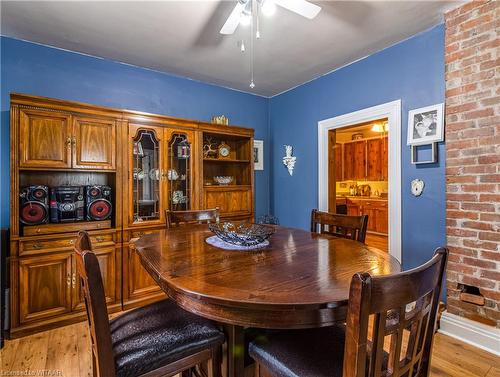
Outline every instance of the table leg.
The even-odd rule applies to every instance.
[[[225,325],[226,338],[227,346],[227,377],[244,377],[244,356],[245,352],[244,347],[244,328],[240,326],[232,325]]]

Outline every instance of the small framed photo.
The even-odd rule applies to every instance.
[[[253,154],[254,170],[264,170],[264,141],[262,140],[254,140],[253,149]]]
[[[431,144],[436,142],[440,142],[444,140],[444,128],[443,103],[434,105],[412,110],[409,111],[408,120],[408,124],[407,145],[422,145]]]

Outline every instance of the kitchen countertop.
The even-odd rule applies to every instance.
[[[389,199],[387,198],[380,197],[374,196],[360,196],[342,195],[337,195],[336,198],[339,199],[344,199],[342,198],[349,199],[368,200],[373,200],[386,201]]]

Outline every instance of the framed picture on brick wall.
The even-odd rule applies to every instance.
[[[444,140],[444,128],[443,103],[434,105],[412,110],[409,111],[408,122],[407,145],[424,145],[442,141]]]

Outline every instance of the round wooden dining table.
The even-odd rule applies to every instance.
[[[250,251],[220,249],[207,243],[206,239],[213,235],[206,224],[195,224],[164,229],[144,236],[133,243],[144,267],[169,297],[185,310],[226,325],[228,376],[243,376],[244,360],[242,349],[244,342],[244,328],[249,327],[273,329],[296,329],[328,326],[345,320],[351,277],[358,272],[367,272],[373,275],[384,275],[399,272],[401,267],[398,261],[387,253],[359,242],[303,230],[277,226],[266,247]]]

